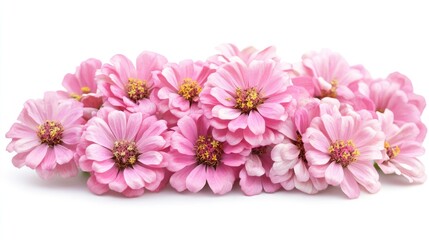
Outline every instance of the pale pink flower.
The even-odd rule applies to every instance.
[[[101,67],[101,63],[99,60],[91,58],[81,63],[79,67],[76,68],[76,72],[73,74],[69,73],[65,75],[62,84],[67,91],[68,96],[80,101],[84,104],[84,115],[86,119],[91,118],[93,113],[99,109],[103,103],[102,96],[98,94],[97,88],[97,84],[95,78],[97,72]]]
[[[412,122],[416,124],[419,130],[419,133],[416,139],[422,142],[426,135],[427,129],[421,120],[421,115],[426,105],[425,99],[421,96],[414,93],[411,81],[405,76],[396,72],[391,74],[385,79],[381,79],[368,82],[369,86],[367,91],[365,91],[361,88],[362,93],[366,95],[373,103],[372,108],[368,108],[368,110],[382,112],[388,109],[393,112],[394,118],[394,123],[400,126],[406,123]]]
[[[229,143],[216,140],[212,134],[212,130],[207,119],[203,115],[196,120],[188,116],[185,116],[178,121],[178,125],[176,131],[172,134],[168,169],[174,173],[169,180],[172,187],[181,192],[187,189],[192,192],[198,192],[205,186],[207,182],[214,194],[224,194],[230,191],[236,179],[236,168],[244,164],[244,156],[240,154],[230,153],[225,153],[224,149]],[[241,154],[248,154],[248,151]]]
[[[318,98],[331,97],[340,99],[340,101],[353,99],[355,95],[349,88],[350,84],[361,79],[366,75],[366,71],[359,66],[357,67],[351,67],[342,56],[329,50],[325,49],[320,52],[313,52],[303,55],[302,62],[294,66],[294,71],[297,76],[292,78],[293,85],[304,87],[309,92],[311,96]]]
[[[384,141],[385,137],[377,120],[372,118],[370,114],[359,114],[355,112],[349,111],[347,115],[342,116],[337,106],[331,104],[332,108],[330,114],[321,114],[321,117],[314,118],[306,132],[303,136],[304,147],[306,150],[306,158],[310,166],[309,169],[310,174],[318,178],[324,178],[328,184],[335,186],[339,185],[344,193],[350,198],[357,198],[360,194],[359,184],[366,188],[371,193],[376,193],[380,188],[379,176],[373,165],[374,161],[382,159],[382,151],[384,148]]]
[[[121,54],[116,55],[111,58],[111,64],[104,64],[101,69],[101,75],[97,76],[99,80],[98,87],[107,99],[107,102],[113,107],[119,110],[126,110],[130,112],[142,112],[150,115],[156,112],[156,107],[155,98],[153,92],[157,75],[162,69],[167,62],[167,60],[164,56],[151,52],[143,52],[137,57],[136,66],[127,58]]]
[[[89,121],[84,137],[85,143],[87,144],[85,154],[80,158],[79,162],[82,170],[92,173],[87,183],[90,190],[96,194],[103,194],[110,190],[121,193],[128,197],[135,197],[143,194],[145,190],[156,191],[159,189],[161,183],[165,176],[165,168],[167,163],[165,149],[169,146],[166,139],[167,129],[165,120],[157,120],[155,116],[144,117],[143,113],[133,113],[127,114],[121,111],[114,110],[110,111],[105,111],[99,111],[98,115]]]
[[[297,109],[293,118],[287,121],[287,130],[285,134],[285,138],[283,142],[274,146],[271,155],[274,163],[270,171],[271,180],[275,183],[280,183],[285,190],[291,190],[294,188],[306,193],[311,194],[317,193],[318,191],[326,189],[327,185],[324,178],[317,178],[311,175],[308,170],[309,166],[306,156],[306,150],[302,138],[314,117],[320,116],[320,111],[319,109],[321,102],[314,100]]]
[[[270,59],[276,61],[280,60],[276,53],[276,49],[274,46],[270,46],[260,51],[255,48],[251,46],[241,50],[236,46],[232,44],[223,44],[217,47],[220,52],[220,54],[215,55],[209,58],[207,62],[214,64],[215,66],[219,66],[224,64],[228,62],[234,61],[235,58],[239,58],[244,62],[248,64],[254,60],[266,60]]]
[[[376,161],[381,170],[386,174],[391,174],[393,173],[404,176],[410,183],[414,182],[421,183],[426,180],[424,165],[416,158],[424,154],[424,149],[420,142],[416,140],[419,130],[415,123],[405,123],[400,127],[394,123],[394,115],[390,110],[386,109],[384,113],[376,112],[381,125],[381,127],[386,136],[384,147],[385,147],[383,160]]]
[[[247,195],[254,195],[259,194],[263,191],[270,193],[274,192],[280,189],[281,185],[276,183],[273,183],[269,177],[269,171],[273,164],[270,154],[273,146],[263,146],[261,147],[253,148],[249,155],[245,157],[246,161],[239,174],[241,190]]]
[[[197,116],[202,114],[202,110],[198,107],[199,95],[208,77],[214,70],[209,68],[207,64],[201,61],[195,62],[191,60],[185,60],[177,64],[172,64],[163,69],[161,73],[157,75],[160,81],[159,90],[156,94],[159,99],[160,99],[158,107],[163,118],[167,120],[169,124],[177,124],[178,119],[186,115]]]
[[[216,72],[210,75],[205,87],[200,95],[200,102],[204,111],[204,115],[209,118],[213,128],[213,136],[218,140],[227,142],[233,147],[227,151],[239,152],[245,149],[278,143],[283,140],[283,134],[280,133],[284,127],[284,122],[293,111],[296,104],[293,104],[292,97],[287,91],[289,85],[289,79],[288,74],[282,71],[277,62],[270,60],[264,61],[254,61],[247,65],[240,61],[227,63],[218,68]]]
[[[83,122],[83,108],[82,104],[72,99],[63,99],[54,92],[46,92],[43,99],[33,100],[28,100],[18,118],[18,122],[13,124],[5,137],[13,139],[7,147],[8,151],[17,153],[12,160],[13,164],[18,168],[25,166],[35,170],[42,178],[46,179],[51,177],[56,174],[62,177],[68,177],[77,176],[78,170],[74,158],[74,152],[82,134]]]

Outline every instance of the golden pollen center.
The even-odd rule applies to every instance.
[[[83,94],[87,94],[91,92],[91,90],[88,86],[85,86],[81,87],[81,90]]]
[[[149,97],[149,90],[147,84],[148,83],[144,80],[137,79],[133,78],[129,78],[128,83],[127,87],[126,85],[126,90],[128,94],[128,97],[135,102]]]
[[[336,98],[337,96],[337,90],[338,84],[338,80],[334,79],[331,82],[331,89],[327,90],[322,90],[320,99],[325,98],[323,97],[327,97]]]
[[[115,141],[112,151],[113,155],[113,160],[115,161],[115,165],[120,169],[124,169],[128,167],[132,167],[136,162],[140,154],[138,150],[135,142],[131,141],[121,140],[117,140],[119,141]]]
[[[52,147],[58,144],[62,144],[62,135],[64,131],[62,124],[56,121],[47,120],[42,124],[37,127],[37,135],[42,143],[46,144],[50,147]]]
[[[196,161],[200,164],[206,164],[204,165],[215,167],[219,165],[223,153],[222,144],[222,143],[216,140],[211,136],[202,136],[202,135],[198,137],[198,138],[195,145]]]
[[[198,82],[190,78],[185,78],[179,88],[178,93],[180,95],[184,98],[189,101],[193,101],[196,96],[197,98],[202,90],[202,89]]]
[[[248,114],[251,110],[256,110],[258,106],[264,103],[264,99],[260,97],[259,93],[255,87],[253,87],[245,90],[243,90],[239,88],[237,88],[236,93],[236,101],[235,108],[241,110],[243,114],[244,113]]]
[[[343,166],[341,167],[346,167],[351,163],[357,161],[357,158],[360,154],[359,150],[356,148],[352,140],[345,141],[341,140],[337,140],[336,142],[332,143],[331,144],[328,150],[331,156],[330,160],[340,164]]]
[[[399,155],[400,151],[400,148],[397,146],[392,147],[387,141],[385,141],[384,146],[387,154],[390,160],[391,159],[392,159]]]

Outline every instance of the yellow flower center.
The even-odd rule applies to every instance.
[[[241,110],[243,114],[244,113],[248,114],[251,110],[256,110],[259,105],[263,104],[264,100],[264,99],[260,97],[260,95],[255,87],[253,87],[245,90],[243,90],[239,88],[237,88],[236,93],[236,101],[235,108]]]
[[[81,89],[81,90],[83,94],[87,94],[91,92],[91,89],[87,86],[83,86]]]
[[[204,165],[215,167],[219,165],[223,152],[222,147],[222,143],[216,140],[211,136],[202,136],[202,135],[198,137],[198,138],[195,145],[196,161],[200,164],[206,164]]]
[[[337,93],[338,81],[335,79],[334,78],[331,82],[331,89],[327,90],[322,90],[322,92],[320,98],[321,99],[325,97],[337,98],[335,97],[337,97]]]
[[[148,83],[144,80],[137,79],[133,78],[129,78],[128,83],[127,87],[126,85],[126,90],[128,94],[128,97],[135,102],[149,97],[149,90],[147,84]]]
[[[50,147],[52,147],[58,144],[62,144],[62,135],[64,131],[64,129],[61,123],[55,121],[47,120],[42,124],[37,127],[37,135],[42,143],[46,144]]]
[[[113,158],[117,167],[122,170],[128,167],[132,167],[136,162],[140,154],[137,148],[136,143],[132,141],[120,140],[119,141],[115,141],[112,151],[114,157]]]
[[[201,86],[198,83],[198,82],[190,78],[185,78],[179,88],[178,93],[180,95],[184,98],[189,101],[193,101],[193,99],[199,95],[202,90]]]
[[[391,159],[392,159],[399,155],[400,151],[400,148],[397,146],[392,147],[387,141],[385,141],[384,146],[387,154],[390,160]]]
[[[345,141],[341,140],[337,140],[336,142],[332,143],[331,144],[328,150],[331,156],[330,160],[340,164],[343,166],[341,167],[346,167],[351,163],[357,161],[357,158],[360,154],[359,150],[356,148],[352,140]]]

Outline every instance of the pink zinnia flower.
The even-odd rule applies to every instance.
[[[383,112],[387,109],[393,112],[394,118],[394,123],[400,126],[406,123],[413,122],[419,127],[419,133],[416,139],[422,142],[426,135],[427,130],[426,127],[421,120],[421,115],[426,105],[425,99],[421,96],[414,93],[411,81],[405,76],[397,72],[391,74],[385,79],[376,80],[369,82],[369,86],[368,91],[361,92],[364,94],[373,102],[373,107],[367,110]]]
[[[349,115],[342,116],[336,106],[332,105],[331,113],[322,115],[312,120],[311,125],[303,136],[304,147],[306,150],[306,158],[310,166],[309,171],[314,177],[321,178],[325,178],[326,182],[331,185],[336,186],[340,185],[343,192],[350,198],[357,198],[360,194],[359,184],[366,188],[371,193],[375,193],[380,189],[380,185],[378,173],[373,166],[374,160],[378,160],[382,159],[382,151],[384,148],[384,141],[385,137],[380,128],[380,124],[376,119],[368,118],[369,114],[360,114],[349,111]]]
[[[163,118],[167,120],[169,124],[177,124],[178,119],[186,115],[195,115],[197,116],[202,114],[202,110],[198,107],[199,95],[207,79],[208,75],[212,73],[215,70],[209,68],[207,64],[200,61],[194,62],[191,60],[186,60],[176,64],[172,64],[162,70],[162,72],[158,75],[160,82],[159,90],[157,93],[157,97],[159,97],[160,101],[158,106],[163,117]]]
[[[246,161],[244,165],[239,174],[241,190],[247,195],[254,195],[259,194],[263,191],[270,193],[274,192],[281,188],[281,184],[273,183],[269,177],[269,171],[273,164],[271,157],[272,146],[263,146],[261,147],[253,148],[249,154],[249,155],[245,157]]]
[[[188,116],[185,116],[178,121],[178,127],[172,136],[170,158],[168,169],[174,172],[170,179],[170,183],[172,187],[181,192],[187,189],[192,192],[198,192],[205,186],[207,182],[214,194],[224,194],[230,191],[236,179],[236,173],[235,168],[243,164],[245,160],[241,154],[225,153],[224,149],[229,143],[216,140],[212,134],[212,129],[209,124],[207,119],[202,116],[196,120]]]
[[[155,116],[143,117],[143,113],[135,113],[127,114],[121,111],[114,110],[109,112],[101,111],[97,117],[93,117],[88,123],[84,138],[87,144],[85,155],[79,159],[82,170],[90,172],[91,175],[87,183],[90,190],[97,194],[103,194],[110,190],[121,193],[128,197],[134,197],[143,194],[145,190],[157,191],[164,177],[165,173],[164,169],[167,163],[165,159],[165,149],[169,146],[166,140],[167,128],[165,120],[157,120]]]
[[[82,104],[72,99],[62,99],[54,92],[48,92],[44,94],[44,99],[32,100],[27,101],[23,110],[18,118],[19,122],[14,124],[5,136],[12,139],[6,150],[10,152],[14,151],[17,153],[12,160],[13,164],[18,167],[26,166],[36,170],[39,175],[45,179],[49,178],[56,174],[65,177],[71,177],[77,175],[78,171],[76,164],[73,157],[82,132],[83,125],[83,108]]]
[[[386,174],[391,174],[393,173],[404,176],[410,183],[414,182],[421,183],[426,180],[426,176],[423,164],[416,158],[424,154],[424,149],[419,141],[416,140],[419,133],[418,127],[413,123],[405,123],[400,127],[394,123],[394,115],[390,110],[386,109],[384,113],[377,112],[378,118],[381,124],[382,129],[386,135],[384,155],[384,159],[377,161],[377,163],[381,170]]]
[[[284,139],[281,133],[284,123],[288,116],[294,109],[291,95],[286,91],[289,85],[289,79],[288,74],[282,71],[277,62],[270,60],[264,61],[254,61],[247,65],[240,61],[228,63],[218,68],[216,72],[210,75],[205,87],[200,95],[200,100],[205,116],[209,118],[213,127],[213,135],[216,139],[227,142],[235,148],[231,151],[239,152],[245,149],[278,143]]]
[[[223,44],[217,47],[220,52],[220,54],[215,55],[209,58],[208,62],[209,62],[217,66],[223,65],[225,63],[229,62],[234,61],[235,58],[239,58],[244,62],[248,64],[254,60],[265,60],[270,59],[276,61],[280,60],[276,53],[276,49],[274,46],[270,46],[260,51],[253,47],[248,47],[241,50],[236,46],[232,44]]]
[[[287,121],[287,130],[285,135],[285,139],[282,143],[275,145],[271,153],[271,156],[274,162],[270,172],[270,176],[273,182],[280,183],[285,190],[291,190],[294,188],[306,193],[311,194],[317,193],[318,191],[326,189],[327,185],[324,178],[317,178],[311,175],[308,170],[309,166],[306,156],[306,150],[302,138],[314,117],[320,116],[319,101],[314,100],[297,109],[293,118]]]
[[[73,74],[70,73],[65,75],[62,83],[66,90],[68,95],[76,100],[81,101],[84,105],[84,112],[85,118],[89,119],[92,115],[92,113],[96,111],[100,108],[103,103],[102,97],[98,94],[97,89],[97,84],[95,80],[96,73],[101,67],[101,62],[96,59],[88,59],[80,64],[80,66],[76,68],[76,72]]]
[[[364,77],[364,69],[360,67],[350,67],[346,60],[340,55],[325,49],[320,52],[313,52],[303,55],[301,63],[294,66],[295,73],[299,76],[291,78],[294,85],[304,87],[313,97],[320,98],[329,97],[349,100],[353,99],[355,95],[349,88],[348,85]]]
[[[144,52],[137,57],[136,66],[127,58],[125,56],[118,54],[111,58],[111,64],[104,64],[101,69],[101,75],[97,77],[100,81],[98,86],[101,91],[107,98],[108,103],[118,110],[127,110],[130,112],[143,112],[149,114],[153,114],[156,110],[155,99],[152,92],[154,88],[156,75],[162,70],[163,66],[167,63],[167,59],[163,56],[152,52]]]

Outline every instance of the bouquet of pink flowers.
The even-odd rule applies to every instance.
[[[178,63],[170,63],[164,56],[151,52],[143,52],[138,56],[135,64],[123,55],[114,55],[108,64],[93,58],[82,62],[74,74],[67,74],[62,82],[66,91],[46,92],[43,99],[28,100],[17,121],[6,135],[11,141],[6,150],[16,153],[11,162],[17,167],[26,166],[36,171],[40,177],[47,179],[57,175],[64,177],[75,177],[80,171],[89,172],[88,187],[94,194],[103,194],[112,191],[131,197],[142,195],[146,191],[159,191],[169,183],[177,191],[198,192],[207,185],[216,194],[226,194],[237,181],[245,195],[295,189],[312,195],[331,186],[339,186],[349,198],[358,198],[362,187],[372,194],[380,190],[379,173],[401,175],[411,183],[422,183],[426,178],[423,165],[418,158],[424,154],[423,142],[427,130],[420,118],[426,104],[423,97],[414,93],[411,81],[405,76],[396,72],[383,79],[373,79],[363,66],[350,66],[339,54],[326,50],[305,54],[297,65],[281,62],[273,46],[260,51],[251,47],[241,50],[230,43],[219,47],[220,53],[202,61],[185,60]]]

